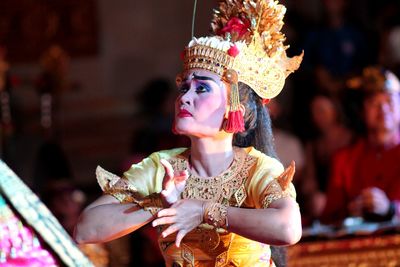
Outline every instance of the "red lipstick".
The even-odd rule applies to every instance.
[[[181,118],[186,117],[192,117],[192,114],[188,111],[185,109],[180,109],[178,114],[176,115]]]

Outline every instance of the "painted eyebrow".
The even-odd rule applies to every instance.
[[[197,75],[194,73],[192,73],[193,79],[200,80],[207,80],[215,82],[213,83],[220,84],[217,81],[210,77],[206,76],[201,76]],[[184,77],[183,82],[186,82],[188,79],[189,78],[185,78]]]
[[[216,82],[213,78],[206,76],[199,76],[194,73],[193,74],[193,78],[199,80],[209,80],[214,82],[218,84],[217,81]]]

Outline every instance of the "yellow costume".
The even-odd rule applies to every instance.
[[[140,163],[134,165],[120,178],[100,168],[97,169],[97,179],[104,192],[112,195],[122,202],[133,202],[140,203],[145,198],[155,193],[161,192],[165,171],[160,159],[168,159],[175,171],[184,170],[189,170],[189,177],[182,195],[183,199],[194,199],[212,201],[229,206],[236,207],[257,209],[266,208],[275,200],[288,196],[295,198],[296,194],[293,186],[290,181],[291,177],[282,176],[284,169],[280,162],[273,158],[269,157],[253,148],[242,148],[234,147],[234,160],[230,167],[218,176],[214,177],[202,178],[190,173],[189,163],[190,149],[181,148],[157,152],[152,154]],[[208,224],[202,224],[185,236],[179,249],[174,245],[175,234],[165,238],[159,237],[159,244],[167,266],[275,266],[271,259],[270,249],[268,245],[250,240],[220,228],[216,229]]]

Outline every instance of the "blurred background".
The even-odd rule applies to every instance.
[[[1,0],[0,5],[0,103],[1,107],[0,156],[38,195],[46,195],[46,201],[51,207],[53,192],[66,193],[66,198],[72,198],[78,206],[68,209],[72,214],[101,194],[94,175],[97,164],[119,175],[133,163],[139,161],[153,151],[185,145],[188,141],[170,133],[175,91],[175,76],[181,69],[180,54],[190,39],[193,5],[193,1],[69,0]],[[278,98],[268,104],[273,118],[277,150],[285,166],[294,158],[298,168],[296,176],[300,184],[298,190],[307,192],[308,183],[302,176],[317,177],[319,191],[324,192],[326,188],[330,158],[339,149],[349,144],[363,129],[357,109],[354,93],[346,89],[346,81],[365,66],[379,64],[400,75],[400,2],[396,0],[281,0],[287,9],[284,30],[289,45],[288,54],[294,56],[304,51],[305,55],[301,68],[287,80],[286,87]],[[194,36],[208,35],[211,12],[217,1],[198,1]],[[67,229],[73,225],[73,220],[64,224]],[[78,215],[60,214],[60,218]]]

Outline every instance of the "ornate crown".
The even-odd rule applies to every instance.
[[[196,68],[206,69],[222,76],[229,69],[236,71],[239,81],[249,85],[262,99],[269,99],[278,95],[283,88],[286,77],[298,68],[302,60],[303,54],[289,59],[286,54],[287,46],[282,45],[286,37],[280,31],[283,25],[283,18],[286,10],[284,6],[273,0],[220,0],[218,9],[214,10],[214,16],[211,24],[214,36],[210,37],[194,38],[185,49],[184,60],[184,70]]]

